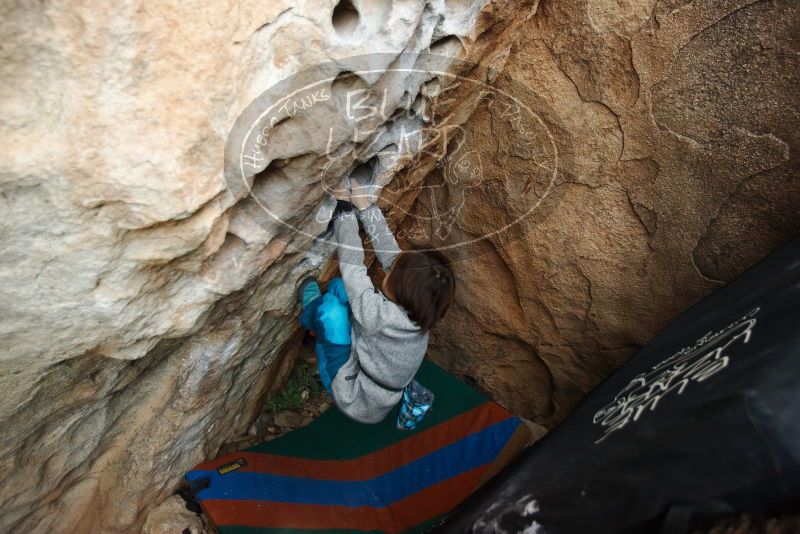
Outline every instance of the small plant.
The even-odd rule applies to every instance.
[[[305,363],[300,363],[293,370],[283,389],[272,399],[268,403],[267,408],[271,411],[275,413],[286,410],[296,410],[302,406],[303,402],[302,394],[304,390],[308,390],[309,394],[309,398],[315,397],[320,394],[322,390],[322,386],[318,378],[312,369]]]

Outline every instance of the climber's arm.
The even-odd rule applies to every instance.
[[[351,179],[350,200],[358,210],[358,216],[364,227],[377,258],[384,270],[388,272],[400,251],[398,244],[391,232],[381,211],[376,202],[380,187],[376,185],[361,185],[355,179]]]
[[[358,216],[370,240],[370,244],[375,252],[377,258],[384,270],[388,272],[400,251],[399,246],[392,233],[379,207],[375,204],[372,204],[365,209],[358,212]]]
[[[364,328],[368,331],[379,327],[381,323],[382,310],[385,299],[381,293],[377,291],[367,273],[367,269],[364,263],[364,254],[355,214],[351,212],[339,215],[334,221],[334,232],[337,243],[337,248],[339,267],[354,319]]]

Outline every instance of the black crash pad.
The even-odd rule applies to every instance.
[[[520,532],[531,533],[682,532],[694,520],[800,503],[800,238],[787,245],[677,318],[609,379],[593,390],[564,422],[467,502],[438,529],[443,532]]]

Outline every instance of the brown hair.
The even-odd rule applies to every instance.
[[[443,253],[431,250],[409,250],[401,252],[392,265],[387,282],[387,288],[392,295],[394,301],[407,311],[410,319],[416,323],[425,332],[431,329],[443,316],[454,299],[455,293],[455,279],[449,265],[449,260]]]

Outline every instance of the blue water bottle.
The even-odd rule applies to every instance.
[[[432,405],[434,398],[433,393],[413,379],[412,382],[404,388],[400,409],[397,420],[397,428],[403,430],[412,430],[419,424]]]

